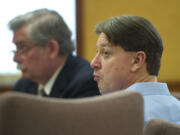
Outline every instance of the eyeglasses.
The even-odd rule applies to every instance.
[[[19,50],[15,50],[11,51],[15,54],[13,55],[17,54],[23,58],[27,53],[35,47],[38,47],[34,45],[35,46],[24,47],[23,49]]]

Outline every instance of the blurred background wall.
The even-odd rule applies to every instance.
[[[160,33],[164,43],[164,51],[162,59],[162,64],[159,77],[158,78],[159,81],[163,81],[167,82],[169,87],[171,91],[175,91],[180,92],[180,59],[179,61],[180,55],[180,45],[179,47],[180,39],[180,1],[178,0],[76,0],[76,11],[77,23],[76,21],[77,29],[77,55],[84,56],[87,60],[91,61],[94,56],[95,56],[96,52],[96,42],[98,37],[94,32],[96,24],[108,19],[113,16],[117,16],[125,14],[132,14],[142,16],[148,19],[153,23]],[[8,91],[12,89],[12,86],[5,85],[4,87],[1,83],[0,92]],[[7,80],[5,77],[3,80]]]
[[[180,40],[180,1],[178,0],[77,0],[77,40],[78,54],[84,57],[90,61],[95,56],[96,50],[96,42],[98,37],[94,32],[96,24],[108,19],[113,16],[117,16],[125,14],[131,14],[135,15],[142,16],[150,20],[155,26],[158,30],[163,40],[164,46],[164,51],[162,59],[162,63],[160,73],[158,79],[160,81],[166,81],[170,87],[171,91],[180,91],[180,44],[179,46]]]

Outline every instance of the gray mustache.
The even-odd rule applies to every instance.
[[[25,68],[25,66],[18,64],[17,67],[18,70],[24,70]]]

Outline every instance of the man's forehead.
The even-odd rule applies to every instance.
[[[108,39],[105,33],[100,33],[98,39],[98,41],[108,41]]]
[[[99,47],[97,46],[102,47],[110,47],[111,46],[109,41],[108,40],[107,36],[103,33],[101,33],[98,38],[97,43],[97,45],[95,46]]]

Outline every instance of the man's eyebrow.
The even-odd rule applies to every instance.
[[[100,45],[103,47],[108,47],[110,45],[107,43]]]
[[[104,43],[99,45],[102,47],[109,47],[109,43]],[[96,45],[96,48],[98,48],[98,45]]]

